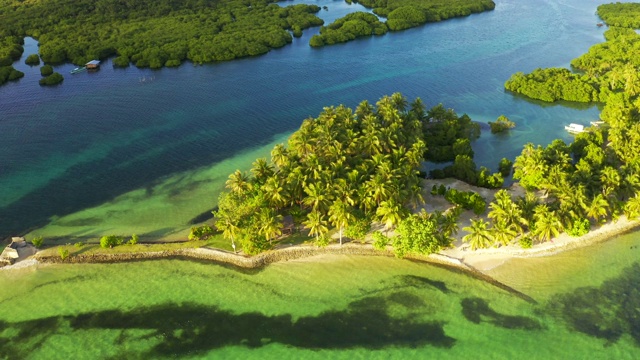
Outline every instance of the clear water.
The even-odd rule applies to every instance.
[[[0,358],[33,359],[66,358],[82,359],[217,358],[278,359],[367,358],[512,359],[635,359],[640,349],[637,282],[640,278],[640,236],[628,235],[600,245],[548,258],[521,260],[516,264],[505,264],[495,270],[496,278],[534,298],[534,303],[470,276],[422,263],[380,257],[328,256],[275,264],[259,271],[243,272],[208,263],[170,260],[103,265],[44,266],[0,272]],[[594,332],[586,324],[614,330],[613,335]]]
[[[192,220],[212,209],[227,175],[235,168],[248,168],[255,156],[268,154],[272,144],[295,130],[304,118],[317,115],[324,106],[342,104],[353,106],[365,99],[374,102],[384,95],[399,91],[411,99],[420,96],[429,107],[441,103],[484,123],[504,114],[518,124],[510,135],[495,137],[486,132],[475,144],[477,162],[495,168],[500,157],[515,157],[525,142],[544,143],[559,137],[569,140],[562,127],[570,122],[585,123],[598,117],[596,106],[572,108],[565,105],[544,105],[505,93],[503,83],[513,72],[551,66],[568,66],[571,59],[585,52],[593,44],[601,42],[604,29],[596,27],[595,7],[604,0],[585,2],[577,0],[499,0],[494,11],[320,49],[309,48],[308,40],[318,29],[309,30],[290,45],[259,57],[202,66],[184,65],[175,69],[114,69],[108,59],[97,72],[70,75],[71,64],[56,67],[66,78],[62,85],[52,88],[39,88],[39,67],[30,68],[21,60],[15,65],[27,75],[19,81],[0,88],[0,237],[33,231],[46,237],[98,237],[107,232],[125,234],[135,233],[148,238],[182,239]],[[363,7],[338,1],[312,1],[330,8],[319,13],[327,22]],[[24,57],[37,51],[37,43],[28,38]]]
[[[495,137],[486,134],[474,145],[479,162],[494,164],[502,156],[514,157],[525,142],[544,143],[558,137],[569,139],[562,129],[567,122],[586,122],[599,116],[596,107],[573,108],[562,105],[545,106],[505,93],[501,85],[512,72],[550,66],[564,66],[601,39],[603,30],[596,27],[595,7],[605,1],[498,0],[495,11],[323,49],[308,48],[309,31],[292,45],[260,57],[206,66],[159,70],[112,69],[108,61],[97,73],[68,74],[71,64],[56,69],[66,75],[60,87],[42,89],[37,86],[38,69],[17,64],[28,75],[18,82],[0,88],[0,235],[32,230],[47,236],[92,238],[110,232],[162,238],[180,238],[191,221],[214,206],[216,195],[232,168],[249,168],[251,161],[296,129],[303,118],[317,115],[324,105],[343,103],[352,107],[365,98],[371,101],[398,90],[411,98],[419,96],[430,106],[440,102],[485,123],[504,113],[518,124],[509,136]],[[104,265],[42,266],[0,272],[0,359],[147,359],[151,358],[300,359],[426,359],[637,359],[640,352],[639,236],[636,232],[598,245],[547,258],[512,260],[490,271],[496,279],[531,297],[535,303],[470,276],[426,264],[394,259],[334,256],[279,263],[259,271],[243,272],[209,263],[173,260]],[[317,1],[330,7],[320,15],[337,17],[355,7],[332,1]],[[31,40],[24,56],[35,51]]]

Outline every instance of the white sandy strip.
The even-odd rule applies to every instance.
[[[610,222],[590,231],[589,233],[581,237],[572,237],[565,233],[561,234],[559,237],[544,243],[535,245],[530,249],[523,249],[518,245],[511,245],[499,248],[479,249],[474,251],[468,250],[466,245],[443,251],[442,253],[449,256],[460,259],[465,263],[474,267],[480,270],[488,270],[505,262],[506,260],[517,257],[521,258],[547,256],[559,253],[568,250],[591,245],[600,242],[608,240],[615,236],[632,230],[640,226],[639,220],[629,220],[622,216],[617,222]]]
[[[37,265],[39,264],[39,261],[35,259],[31,258],[32,259],[28,259],[15,263],[15,264],[3,267],[0,268],[0,271],[14,270],[18,269],[22,269]]]

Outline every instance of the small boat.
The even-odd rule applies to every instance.
[[[601,23],[598,23],[596,25],[599,27],[601,27],[605,24]]]
[[[75,74],[86,70],[87,69],[83,66],[84,67],[77,67],[69,72],[72,74]]]
[[[570,133],[576,134],[584,132],[584,126],[579,124],[572,123],[568,126],[565,126],[565,130],[566,130]]]

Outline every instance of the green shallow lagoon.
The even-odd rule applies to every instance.
[[[468,275],[428,264],[382,257],[326,256],[275,264],[261,270],[241,271],[210,263],[181,260],[166,260],[104,265],[39,265],[31,268],[0,271],[0,358],[19,359],[84,359],[212,358],[291,359],[350,358],[527,359],[634,359],[640,350],[635,339],[640,339],[640,297],[636,285],[640,279],[639,251],[640,235],[631,234],[609,242],[543,259],[518,260],[516,265],[506,264],[494,270],[497,278],[535,298],[535,304]],[[604,270],[597,263],[604,258],[609,259]]]

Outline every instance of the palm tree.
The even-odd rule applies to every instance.
[[[267,179],[275,173],[271,165],[267,162],[266,158],[258,158],[253,162],[251,172],[253,174],[255,182],[260,185],[264,184]]]
[[[586,216],[595,220],[593,221],[599,222],[601,217],[602,218],[606,217],[608,213],[609,204],[603,194],[598,194],[593,198],[586,211]]]
[[[344,227],[348,226],[355,218],[349,206],[345,203],[342,200],[338,199],[330,206],[328,214],[329,215],[329,219],[333,225],[339,228],[340,245],[342,245],[342,235]]]
[[[278,214],[273,210],[268,208],[263,208],[259,214],[259,233],[264,236],[271,243],[273,238],[282,234],[282,229],[283,225],[282,220],[282,215]]]
[[[316,236],[316,240],[328,231],[327,222],[324,217],[320,212],[316,211],[311,211],[307,216],[307,220],[302,223],[308,229],[311,236]]]
[[[304,204],[312,207],[312,210],[324,212],[328,209],[331,198],[328,192],[326,187],[312,183],[303,189],[307,195],[303,200]]]
[[[502,189],[495,194],[495,201],[490,204],[489,206],[491,210],[488,215],[495,223],[502,222],[507,226],[512,226],[519,232],[523,232],[523,225],[527,225],[527,221],[523,216],[522,211],[518,205],[512,201],[511,197],[506,190]]]
[[[236,225],[232,218],[227,214],[218,214],[223,216],[219,217],[215,224],[218,229],[222,230],[224,238],[231,240],[233,250],[236,251],[235,239],[240,230]]]
[[[237,170],[231,174],[225,184],[226,188],[232,192],[241,196],[245,194],[252,188],[248,175],[244,173],[239,170]]]
[[[471,226],[462,228],[463,230],[469,232],[469,234],[465,235],[462,240],[469,243],[472,250],[476,250],[478,248],[485,248],[489,247],[493,243],[490,231],[486,228],[489,223],[481,219],[471,219]]]
[[[626,215],[628,219],[632,220],[640,216],[640,194],[636,193],[636,195],[628,200],[624,207],[625,215]]]
[[[548,206],[545,204],[541,204],[536,207],[534,216],[535,224],[533,233],[542,241],[550,240],[554,237],[557,237],[562,229],[562,224],[559,219],[555,212],[549,210]]]
[[[291,201],[291,206],[295,203],[302,205],[303,196],[307,178],[302,171],[302,167],[297,166],[287,174],[285,185],[285,191],[290,195]]]
[[[379,207],[377,208],[376,213],[380,220],[384,224],[387,231],[393,227],[397,226],[400,222],[406,215],[407,211],[396,199],[392,197],[389,199],[380,203]]]
[[[617,191],[621,184],[622,179],[620,175],[616,169],[610,166],[605,166],[600,173],[600,179],[602,186],[602,194],[606,197],[613,193]]]
[[[379,174],[374,174],[364,185],[365,188],[369,197],[371,197],[375,203],[379,206],[381,202],[389,198],[391,194],[391,181],[390,181]]]
[[[289,155],[288,151],[284,145],[285,144],[276,144],[271,152],[271,158],[273,163],[280,169],[287,167],[290,163]]]
[[[283,206],[287,203],[288,198],[286,193],[283,187],[279,182],[278,176],[270,176],[266,181],[262,188],[262,189],[267,200],[271,205],[277,209]]]
[[[513,224],[508,225],[504,222],[494,222],[493,226],[490,230],[492,236],[496,243],[499,243],[504,246],[508,245],[513,239],[515,239],[518,234],[518,232]]]

